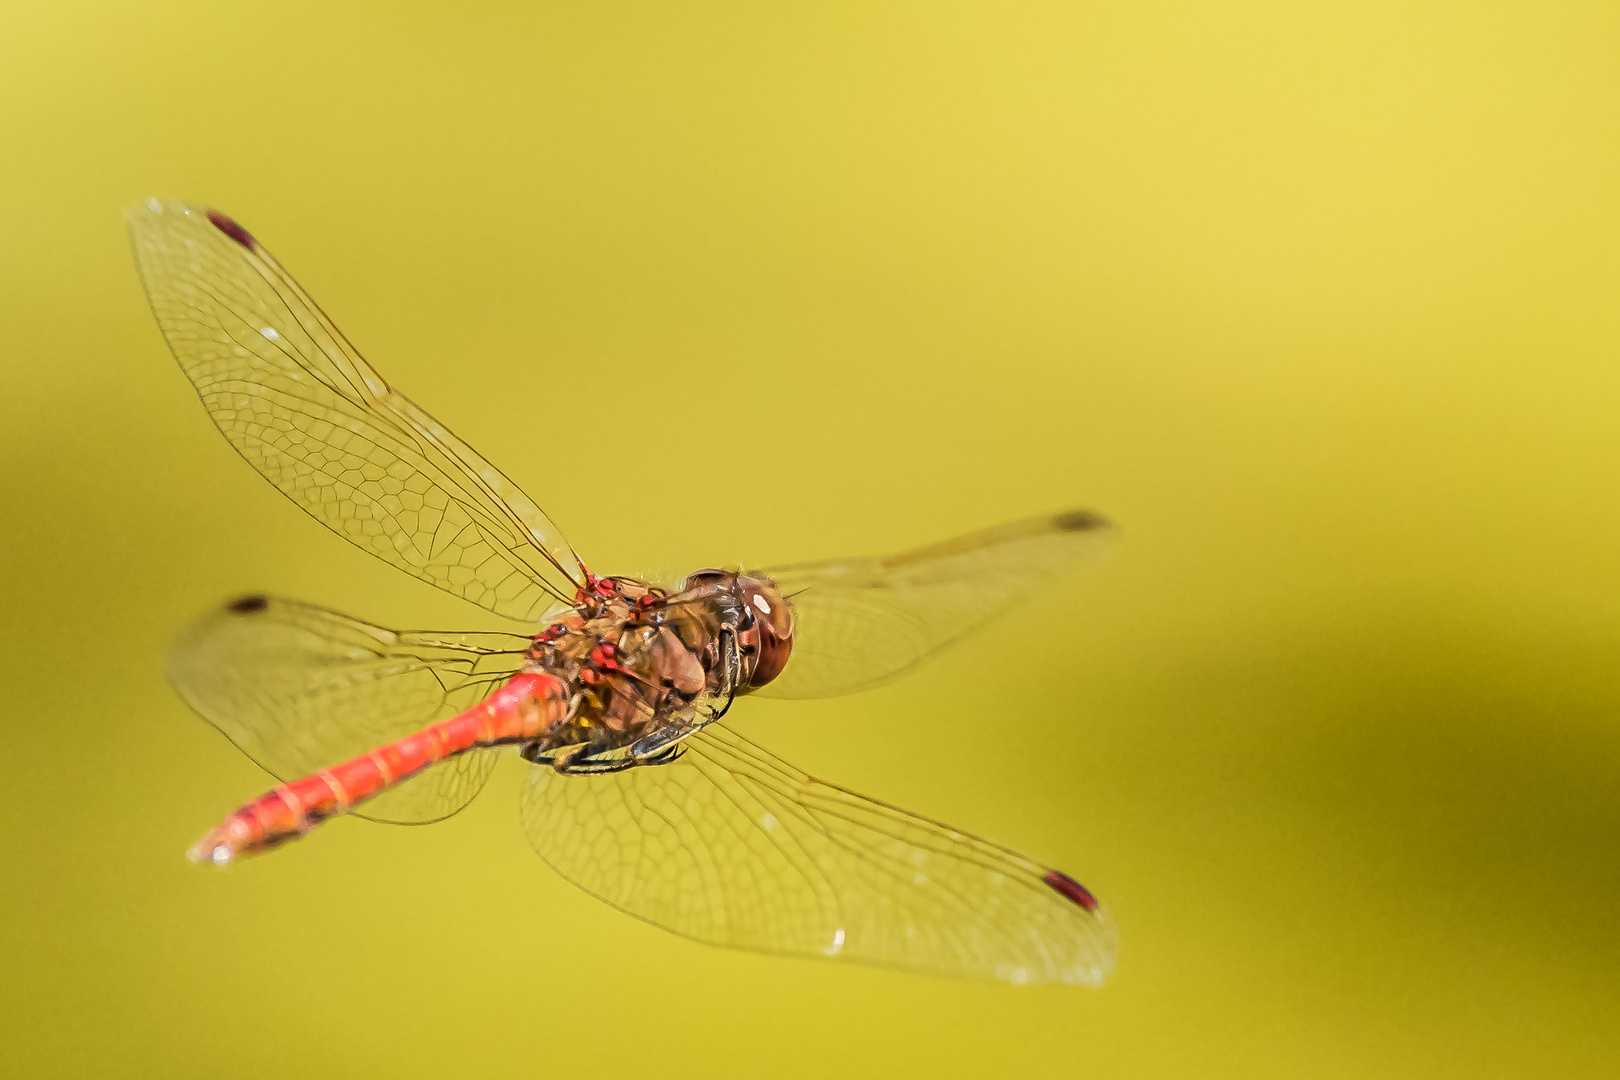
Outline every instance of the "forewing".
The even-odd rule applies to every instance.
[[[272,256],[239,225],[214,211],[153,199],[129,212],[134,250],[153,311],[177,360],[219,429],[243,457],[295,503],[346,539],[398,568],[501,615],[533,622],[552,604],[573,599],[577,561],[556,527],[509,479],[415,404],[388,385]]]
[[[1112,528],[1105,518],[1087,511],[1074,511],[1007,524],[894,556],[805,563],[768,569],[762,573],[774,581],[793,609],[795,626],[793,653],[782,674],[755,694],[762,697],[801,698],[833,696],[867,689],[895,679],[992,616],[1022,603],[1038,601],[1041,592],[1098,550]]]
[[[363,754],[472,706],[508,679],[521,664],[529,639],[507,634],[442,634],[394,631],[307,604],[277,598],[253,597],[232,603],[198,620],[178,639],[168,663],[171,679],[185,701],[254,761],[284,783]],[[482,750],[450,758],[367,804],[360,817],[411,825],[444,819],[468,804],[482,787],[496,761],[496,750]]]
[[[781,761],[718,723],[685,740],[685,752],[671,763],[603,775],[562,775],[544,765],[533,768],[524,794],[524,827],[538,854],[564,877],[609,903],[655,925],[711,944],[807,957],[827,957],[948,976],[1100,985],[1112,968],[1115,940],[1112,923],[1093,897],[1073,880],[1000,846],[815,779]]]

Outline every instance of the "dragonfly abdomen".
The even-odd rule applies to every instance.
[[[239,809],[195,844],[188,854],[193,861],[224,865],[241,855],[258,853],[303,835],[324,820],[347,812],[440,761],[469,750],[529,740],[549,733],[567,714],[567,695],[561,680],[546,672],[521,672],[478,705],[402,739],[309,776],[283,784]]]

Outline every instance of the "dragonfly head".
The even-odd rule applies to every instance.
[[[717,569],[705,569],[687,575],[682,591],[704,590],[719,601],[722,624],[733,632],[742,663],[739,693],[744,693],[764,686],[780,674],[790,657],[793,645],[794,623],[791,609],[770,580]]]
[[[745,673],[744,681],[747,691],[763,687],[781,673],[787,663],[793,648],[794,624],[791,608],[769,580],[739,576],[737,580],[742,616],[738,631],[738,643],[744,659]]]

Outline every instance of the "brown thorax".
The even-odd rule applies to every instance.
[[[533,639],[527,670],[544,671],[559,678],[570,691],[569,712],[545,737],[523,746],[523,757],[565,772],[605,772],[668,761],[679,752],[679,741],[724,714],[735,697],[765,685],[780,673],[792,653],[794,625],[790,608],[769,579],[707,568],[690,574],[674,594],[633,577],[588,578],[573,607]]]

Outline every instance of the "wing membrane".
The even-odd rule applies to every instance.
[[[283,599],[251,597],[223,607],[197,621],[178,639],[170,658],[170,677],[187,703],[258,764],[284,783],[382,746],[474,705],[517,670],[530,639],[511,634],[442,634],[393,631],[314,606]],[[458,755],[367,804],[361,816],[392,823],[413,824],[444,819],[465,806],[483,786],[498,755],[494,749]]]
[[[543,765],[532,770],[524,795],[525,830],[538,853],[564,877],[618,908],[668,930],[717,945],[808,957],[831,957],[940,975],[1099,985],[1112,968],[1115,934],[1106,912],[1078,884],[1008,849],[817,780],[769,754],[719,723],[687,739],[685,753],[671,764],[638,767],[606,775],[561,775]]]
[[[274,258],[238,225],[216,212],[155,199],[130,211],[132,240],[148,297],[169,346],[218,427],[243,457],[293,501],[342,537],[406,572],[506,617],[535,622],[548,607],[574,597],[577,560],[553,523],[507,477],[380,377]]]
[[[859,691],[893,680],[994,615],[1038,594],[1099,549],[1112,527],[1105,519],[1088,511],[1075,511],[1003,525],[897,555],[796,564],[763,571],[788,599],[795,616],[794,652],[782,674],[755,694],[765,697],[790,698],[824,697]]]

